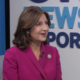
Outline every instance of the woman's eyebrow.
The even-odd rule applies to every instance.
[[[48,22],[48,20],[43,21],[45,22]],[[41,21],[36,22],[38,23],[39,22],[43,22]]]
[[[42,21],[38,21],[37,23],[42,23]]]
[[[45,21],[48,22],[48,20]]]

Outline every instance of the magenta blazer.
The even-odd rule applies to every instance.
[[[22,51],[18,48],[15,46],[9,49],[5,52],[3,63],[3,80],[62,80],[61,76],[62,76],[61,70],[60,59],[58,52],[56,48],[49,45],[44,45],[42,42],[41,50],[41,54],[40,52],[41,56],[44,51],[43,57],[40,57],[39,61],[37,60],[33,52],[29,46],[23,51]],[[51,55],[51,57],[48,56]]]

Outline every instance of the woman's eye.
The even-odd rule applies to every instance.
[[[48,22],[44,22],[47,24],[48,26]]]
[[[40,26],[41,24],[42,23],[38,23],[37,26]]]

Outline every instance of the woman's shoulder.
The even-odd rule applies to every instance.
[[[57,48],[53,46],[47,44],[46,46],[48,50],[57,50]]]
[[[59,59],[59,53],[57,48],[53,46],[49,45],[46,45],[47,49],[46,47],[47,52],[52,53],[50,54],[55,54]]]
[[[19,51],[20,50],[16,45],[12,47],[11,47],[5,51],[15,52],[13,51]]]
[[[7,54],[13,54],[21,52],[21,50],[16,46],[12,46],[14,47],[11,47],[5,51],[5,54],[9,55]]]

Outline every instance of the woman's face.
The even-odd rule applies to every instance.
[[[42,14],[39,20],[36,25],[31,28],[30,33],[29,33],[34,41],[37,41],[42,42],[46,40],[46,37],[48,33],[49,28],[48,23],[48,21],[45,15],[46,14]]]

